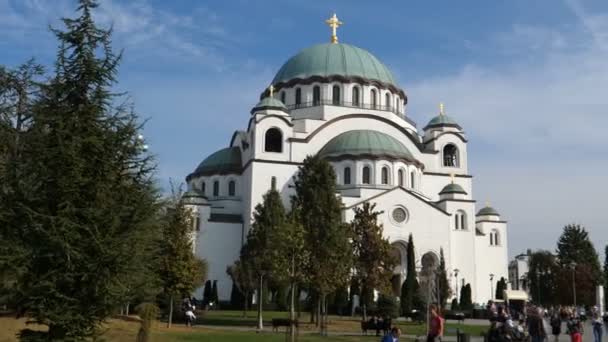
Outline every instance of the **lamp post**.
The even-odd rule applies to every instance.
[[[456,289],[455,293],[457,300],[458,298],[458,294],[459,296],[458,289],[458,277],[459,269],[454,269],[454,273]]]
[[[489,277],[490,275],[490,282],[491,288],[490,286],[491,294],[491,300],[494,300],[493,282],[494,274],[490,274]]]
[[[575,274],[576,262],[571,262],[570,264],[572,271],[572,285],[573,295],[573,299],[575,310],[577,310],[576,307],[576,289],[575,278]]]

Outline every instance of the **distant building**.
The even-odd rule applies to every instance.
[[[509,278],[509,282],[511,289],[516,290],[521,290],[529,292],[529,285],[528,278],[529,264],[531,253],[530,249],[524,254],[520,254],[515,256],[513,260],[509,262],[508,270]]]

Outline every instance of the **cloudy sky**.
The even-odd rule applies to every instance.
[[[145,133],[152,151],[159,157],[159,182],[167,185],[169,177],[180,181],[209,153],[228,144],[233,131],[246,125],[251,107],[283,62],[302,48],[329,40],[329,31],[323,22],[334,10],[346,24],[339,30],[340,40],[369,50],[390,67],[409,98],[407,114],[422,126],[437,112],[437,104],[444,101],[447,113],[464,126],[469,138],[469,167],[474,177],[474,195],[482,205],[488,200],[509,222],[509,249],[511,255],[533,248],[553,249],[564,224],[583,223],[601,255],[608,240],[608,135],[608,2],[604,0],[415,1],[335,1],[159,0],[102,0],[96,16],[101,25],[113,25],[115,48],[124,49],[119,88],[129,93],[142,117],[149,119]],[[74,15],[74,0],[0,0],[0,64],[14,66],[31,57],[51,66],[57,44],[47,27],[61,27],[58,17]]]

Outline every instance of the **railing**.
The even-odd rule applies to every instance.
[[[361,103],[341,101],[329,100],[319,100],[317,101],[305,102],[297,104],[287,105],[288,110],[307,108],[320,106],[325,105],[344,107],[355,108],[368,109],[372,110],[387,111],[396,114],[405,120],[412,125],[417,126],[414,122],[400,113],[396,107],[391,106],[387,106],[377,105],[366,103]]]

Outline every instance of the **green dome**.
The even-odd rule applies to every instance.
[[[480,212],[478,212],[476,215],[477,216],[500,216],[498,212],[493,208],[488,206],[487,206],[478,211]]]
[[[466,195],[467,194],[465,190],[459,185],[458,184],[450,183],[443,188],[439,194],[448,194],[453,193],[458,194],[462,194]]]
[[[202,161],[191,176],[209,175],[218,174],[226,174],[233,173],[240,174],[242,165],[241,164],[241,152],[239,147],[228,147],[220,150],[212,154]]]
[[[267,97],[266,97],[256,104],[254,108],[252,109],[252,113],[258,110],[271,109],[281,110],[287,112],[287,108],[284,103],[279,100],[269,96]]]
[[[451,126],[456,127],[460,129],[461,128],[455,120],[448,116],[443,114],[440,114],[429,121],[429,122],[424,129],[426,130],[426,129],[434,127],[445,126]]]
[[[305,49],[289,59],[281,68],[273,79],[272,84],[277,84],[295,79],[306,79],[313,76],[329,77],[330,76],[359,77],[371,80],[379,81],[396,87],[397,85],[393,76],[386,66],[377,59],[377,58],[367,51],[351,45],[338,43],[336,44],[326,43],[313,46]]]
[[[386,134],[380,132],[368,130],[354,130],[340,134],[332,139],[319,151],[319,155],[324,158],[336,158],[344,156],[351,157],[364,156],[377,157],[382,156],[416,162],[415,158],[405,146],[396,139]]]

